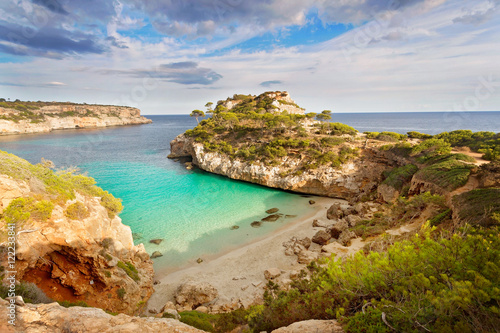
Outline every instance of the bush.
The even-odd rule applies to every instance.
[[[432,135],[422,133],[415,131],[411,131],[407,133],[407,134],[409,138],[422,139],[429,139],[433,137]]]
[[[487,189],[476,189],[453,197],[453,203],[456,208],[458,214],[457,214],[462,223],[466,223],[483,226],[491,226],[500,224],[500,222],[497,217],[500,212],[500,189],[492,188]]]
[[[20,296],[23,297],[24,302],[28,303],[39,304],[41,303],[46,304],[51,303],[54,301],[46,296],[44,292],[33,283],[24,281],[22,281],[16,285],[15,292],[16,296]],[[0,284],[0,298],[4,298],[8,297],[9,289],[6,285]]]
[[[407,164],[407,165],[397,168],[392,169],[386,176],[386,178],[383,182],[383,184],[386,184],[400,191],[405,183],[411,180],[412,176],[418,171],[418,167],[412,164]]]
[[[117,266],[125,271],[127,275],[135,281],[139,281],[140,279],[138,272],[134,265],[132,263],[128,262],[125,263],[119,260]]]
[[[267,293],[264,306],[248,317],[253,331],[272,330],[299,320],[336,318],[342,320],[348,332],[382,332],[392,330],[381,320],[384,312],[387,323],[399,332],[416,332],[425,330],[440,332],[494,332],[500,324],[498,304],[500,297],[498,290],[500,286],[500,239],[497,235],[500,230],[479,230],[471,229],[468,235],[453,235],[450,239],[442,238],[435,240],[431,236],[429,227],[422,229],[422,236],[418,235],[409,240],[396,243],[388,248],[387,253],[371,252],[366,256],[361,252],[344,260],[327,259],[327,267],[310,266],[311,274],[310,280],[300,279],[294,282],[290,291],[282,292],[271,291]]]
[[[435,184],[445,190],[452,191],[466,184],[472,169],[474,165],[467,164],[461,161],[459,156],[450,155],[442,158],[434,159],[430,160],[432,164],[422,169],[416,173],[416,176],[424,180]]]
[[[65,216],[73,220],[82,220],[90,216],[90,214],[86,206],[82,203],[78,201],[66,207]]]
[[[215,332],[214,326],[217,321],[218,317],[217,315],[209,314],[202,313],[197,311],[186,311],[180,313],[181,318],[180,321],[186,324],[207,332]]]
[[[116,290],[118,296],[120,299],[124,299],[124,298],[126,294],[126,290],[123,288],[119,288],[118,290],[117,288],[117,292]]]
[[[411,153],[413,156],[418,155],[422,155],[427,158],[436,157],[434,156],[448,154],[451,152],[451,145],[447,142],[441,139],[433,138],[422,142],[418,145],[413,147]]]
[[[64,301],[58,301],[58,303],[62,306],[67,308],[72,307],[78,306],[79,307],[89,307],[87,303],[83,301],[81,301],[71,302],[66,300]]]

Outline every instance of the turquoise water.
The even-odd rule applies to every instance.
[[[135,243],[144,243],[148,252],[159,251],[165,255],[155,260],[155,268],[163,270],[175,268],[205,257],[223,252],[261,237],[294,220],[286,219],[273,223],[265,223],[259,228],[251,228],[250,223],[265,216],[265,209],[277,207],[285,214],[294,215],[309,214],[312,210],[306,197],[233,180],[199,171],[189,171],[182,165],[166,158],[170,151],[170,142],[175,136],[196,125],[196,121],[188,116],[178,116],[151,116],[154,124],[89,130],[84,129],[59,131],[46,134],[17,136],[0,136],[0,149],[13,153],[37,164],[42,157],[52,160],[59,167],[78,166],[82,171],[95,178],[99,185],[123,200],[124,210],[120,215],[124,223],[130,226],[133,232],[142,237]],[[499,132],[500,112],[451,113],[447,112],[430,113],[382,113],[360,114],[334,114],[332,120],[346,123],[361,131],[382,131],[387,130],[403,133],[413,130],[431,134],[458,129],[485,130]],[[149,240],[156,238],[165,239],[160,245],[150,244]],[[241,226],[236,230],[229,230],[232,225]]]
[[[97,184],[123,200],[124,209],[120,216],[124,224],[129,225],[136,235],[135,244],[143,243],[150,254],[154,251],[160,251],[164,256],[154,260],[156,270],[168,271],[195,261],[199,257],[206,258],[260,238],[295,219],[285,218],[273,223],[265,223],[259,228],[252,228],[250,224],[267,216],[265,210],[278,206],[283,214],[302,216],[312,211],[307,198],[302,196],[230,179],[198,170],[189,171],[181,164],[166,158],[170,151],[169,143],[174,137],[195,125],[194,120],[184,116],[152,117],[155,123],[148,125],[118,127],[101,130],[74,130],[56,131],[48,134],[0,137],[0,149],[17,155],[37,164],[42,157],[52,160],[58,167],[76,166],[97,180]],[[158,245],[149,243],[149,239],[165,239]],[[230,230],[233,225],[239,226],[238,230]]]

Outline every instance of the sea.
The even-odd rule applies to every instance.
[[[149,254],[158,251],[164,255],[154,260],[155,269],[170,272],[195,262],[199,258],[206,258],[226,252],[261,238],[314,211],[308,202],[311,197],[233,180],[196,169],[188,171],[183,164],[166,158],[170,151],[170,141],[180,134],[196,125],[196,120],[186,115],[146,116],[153,120],[153,124],[93,129],[61,130],[43,134],[0,136],[0,149],[19,156],[33,163],[39,163],[42,157],[53,161],[57,168],[77,167],[80,172],[94,178],[98,185],[123,201],[124,209],[120,216],[124,224],[131,227],[136,244],[143,243]],[[403,113],[334,113],[332,121],[345,123],[361,131],[391,131],[401,133],[412,131],[432,134],[459,129],[500,132],[500,112],[455,113],[451,112]],[[297,216],[272,223],[264,223],[258,228],[251,227],[251,223],[269,215],[264,212],[271,208],[279,208],[280,213]],[[149,243],[153,239],[163,239],[159,245]]]

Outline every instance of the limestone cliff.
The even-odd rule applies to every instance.
[[[39,133],[48,132],[59,129],[92,128],[127,125],[144,124],[151,123],[152,121],[140,115],[140,110],[136,108],[128,107],[97,105],[53,103],[46,103],[47,105],[43,105],[33,106],[29,109],[21,111],[19,104],[5,105],[9,107],[0,107],[0,135],[18,134]],[[27,107],[23,103],[22,107]]]
[[[371,150],[363,149],[357,158],[342,165],[338,168],[326,166],[321,166],[313,170],[305,171],[298,175],[291,172],[301,163],[300,159],[288,156],[283,158],[281,165],[272,166],[257,162],[247,162],[220,152],[208,152],[202,144],[182,134],[172,141],[170,158],[188,157],[192,158],[192,162],[202,170],[226,176],[233,179],[246,181],[270,187],[302,193],[347,199],[359,198],[370,193],[375,190],[382,179],[382,172],[388,168],[389,161],[377,155]]]
[[[104,201],[116,200],[109,194],[94,186],[89,186],[91,179],[81,176],[66,175],[66,179],[41,165],[34,166],[23,160],[9,154],[1,153],[2,169],[0,173],[0,211],[1,215],[0,246],[2,257],[2,266],[7,267],[5,254],[7,246],[7,223],[14,223],[16,228],[16,279],[34,283],[45,292],[47,296],[57,301],[84,302],[90,305],[114,312],[133,313],[138,312],[153,292],[153,265],[142,244],[134,246],[130,228],[122,224],[118,216],[111,214]],[[80,187],[70,188],[71,184],[79,184]],[[69,199],[59,194],[68,195]]]

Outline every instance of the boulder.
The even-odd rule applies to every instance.
[[[352,231],[350,230],[346,230],[342,232],[338,240],[339,243],[345,246],[347,246],[349,245],[351,240],[355,238],[356,238],[356,234]]]
[[[266,210],[266,213],[269,214],[273,214],[279,211],[279,209],[277,208],[273,208]]]
[[[163,254],[162,253],[158,251],[154,251],[151,256],[152,260],[153,259],[163,256]]]
[[[289,241],[282,243],[285,248],[285,255],[289,256],[296,255],[301,252],[308,249],[311,245],[311,239],[307,237],[306,237],[302,239],[297,239],[296,237],[292,237]]]
[[[345,219],[350,227],[354,227],[355,225],[363,220],[360,216],[356,215],[348,215]]]
[[[158,245],[164,240],[162,239],[153,239],[149,241],[150,243]]]
[[[203,313],[208,313],[208,308],[204,306],[200,306],[196,308],[195,311]]]
[[[262,221],[267,222],[274,222],[278,220],[281,216],[280,214],[273,214],[271,215],[270,215],[262,219]]]
[[[276,278],[280,276],[281,274],[281,270],[277,268],[270,268],[264,271],[264,275],[266,279],[267,280],[271,280]]]
[[[170,309],[171,310],[175,310],[176,308],[174,303],[170,301],[168,301],[162,308],[160,311],[161,312],[165,312]]]
[[[197,283],[190,281],[181,285],[177,290],[174,297],[178,305],[182,307],[192,309],[205,304],[209,303],[215,299],[218,295],[217,289],[210,284],[206,282]]]
[[[170,315],[173,319],[180,320],[181,318],[181,317],[175,308],[173,309],[167,309],[162,313],[166,313]]]
[[[377,187],[377,192],[378,198],[388,203],[394,203],[397,199],[398,198],[400,193],[398,190],[391,186],[386,184],[382,184]]]
[[[332,235],[328,232],[324,230],[320,230],[313,236],[312,241],[313,242],[320,245],[324,245],[328,243],[328,242],[332,237]]]
[[[204,260],[200,258],[199,258],[195,261],[199,264],[202,263]]]
[[[235,225],[233,225],[233,227],[232,225],[230,229],[233,230],[239,229],[239,226]]]
[[[309,237],[305,237],[301,239],[297,239],[297,243],[303,246],[308,250],[311,245],[312,241]]]
[[[278,329],[272,331],[271,333],[293,333],[316,332],[341,333],[345,333],[341,325],[335,320],[308,320],[304,321],[296,322],[286,327],[282,327]]]
[[[331,220],[343,218],[344,216],[343,212],[341,208],[341,204],[339,203],[334,203],[327,211],[327,219]]]
[[[312,225],[314,227],[320,227],[324,228],[328,227],[328,223],[322,220],[314,219]]]
[[[260,221],[255,221],[251,223],[251,226],[255,228],[257,228],[261,226],[262,224],[262,222]]]
[[[342,245],[337,242],[332,242],[332,243],[325,245],[321,248],[321,251],[329,255],[333,253],[340,255],[338,254],[344,255],[348,253],[349,248]]]
[[[309,204],[312,205],[316,203],[314,200],[309,200]]]
[[[305,251],[301,251],[298,255],[298,263],[303,264],[308,264],[318,258],[318,254],[314,252],[307,250],[303,250]]]

